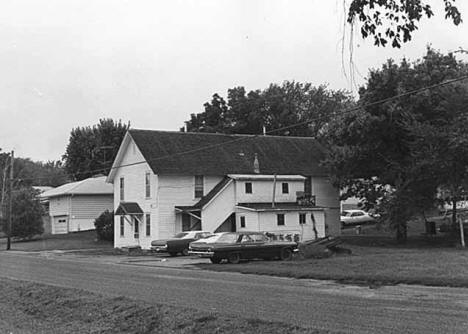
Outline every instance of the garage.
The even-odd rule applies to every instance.
[[[52,231],[53,234],[64,234],[68,233],[68,217],[66,216],[57,216],[53,218]]]

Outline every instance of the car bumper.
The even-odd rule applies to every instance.
[[[154,252],[167,252],[167,246],[151,246],[151,250]]]
[[[191,255],[196,255],[200,257],[210,257],[214,256],[214,252],[210,251],[197,251],[189,250],[188,254],[189,253]]]

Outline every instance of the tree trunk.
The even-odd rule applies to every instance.
[[[404,223],[402,223],[398,224],[396,231],[396,238],[398,243],[403,244],[401,243],[406,243],[407,239],[407,226],[406,222]]]
[[[455,231],[457,224],[457,200],[454,196],[452,199],[452,227]]]

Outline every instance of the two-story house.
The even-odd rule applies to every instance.
[[[215,134],[138,130],[129,130],[125,136],[107,179],[114,187],[115,225],[115,247],[138,246],[149,249],[151,240],[170,237],[178,232],[187,230],[226,231],[244,230],[269,232],[280,237],[294,237],[302,240],[340,233],[339,208],[339,191],[330,183],[326,170],[319,164],[325,153],[323,147],[313,138],[269,136]]]

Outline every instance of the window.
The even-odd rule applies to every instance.
[[[241,228],[245,228],[246,224],[245,223],[245,216],[240,216],[240,226]]]
[[[304,213],[299,213],[299,224],[306,224],[306,214]]]
[[[125,218],[124,216],[120,216],[120,236],[123,237],[124,235],[125,228],[124,224],[125,222]]]
[[[145,188],[146,198],[150,198],[151,196],[151,185],[150,174],[148,171],[145,175]]]
[[[135,218],[133,218],[134,228],[134,238],[137,239],[139,238],[139,221]]]
[[[282,193],[284,194],[288,194],[289,192],[289,184],[287,183],[282,183]]]
[[[246,182],[245,185],[245,193],[248,194],[252,194],[252,183],[250,182]]]
[[[151,234],[151,216],[150,214],[146,214],[146,236],[150,236]]]
[[[124,179],[122,176],[120,179],[120,200],[123,201],[124,199]]]
[[[277,225],[280,226],[285,225],[285,215],[283,214],[277,214]]]
[[[200,175],[196,175],[195,178],[195,198],[199,198],[203,197],[204,191],[204,177]]]

